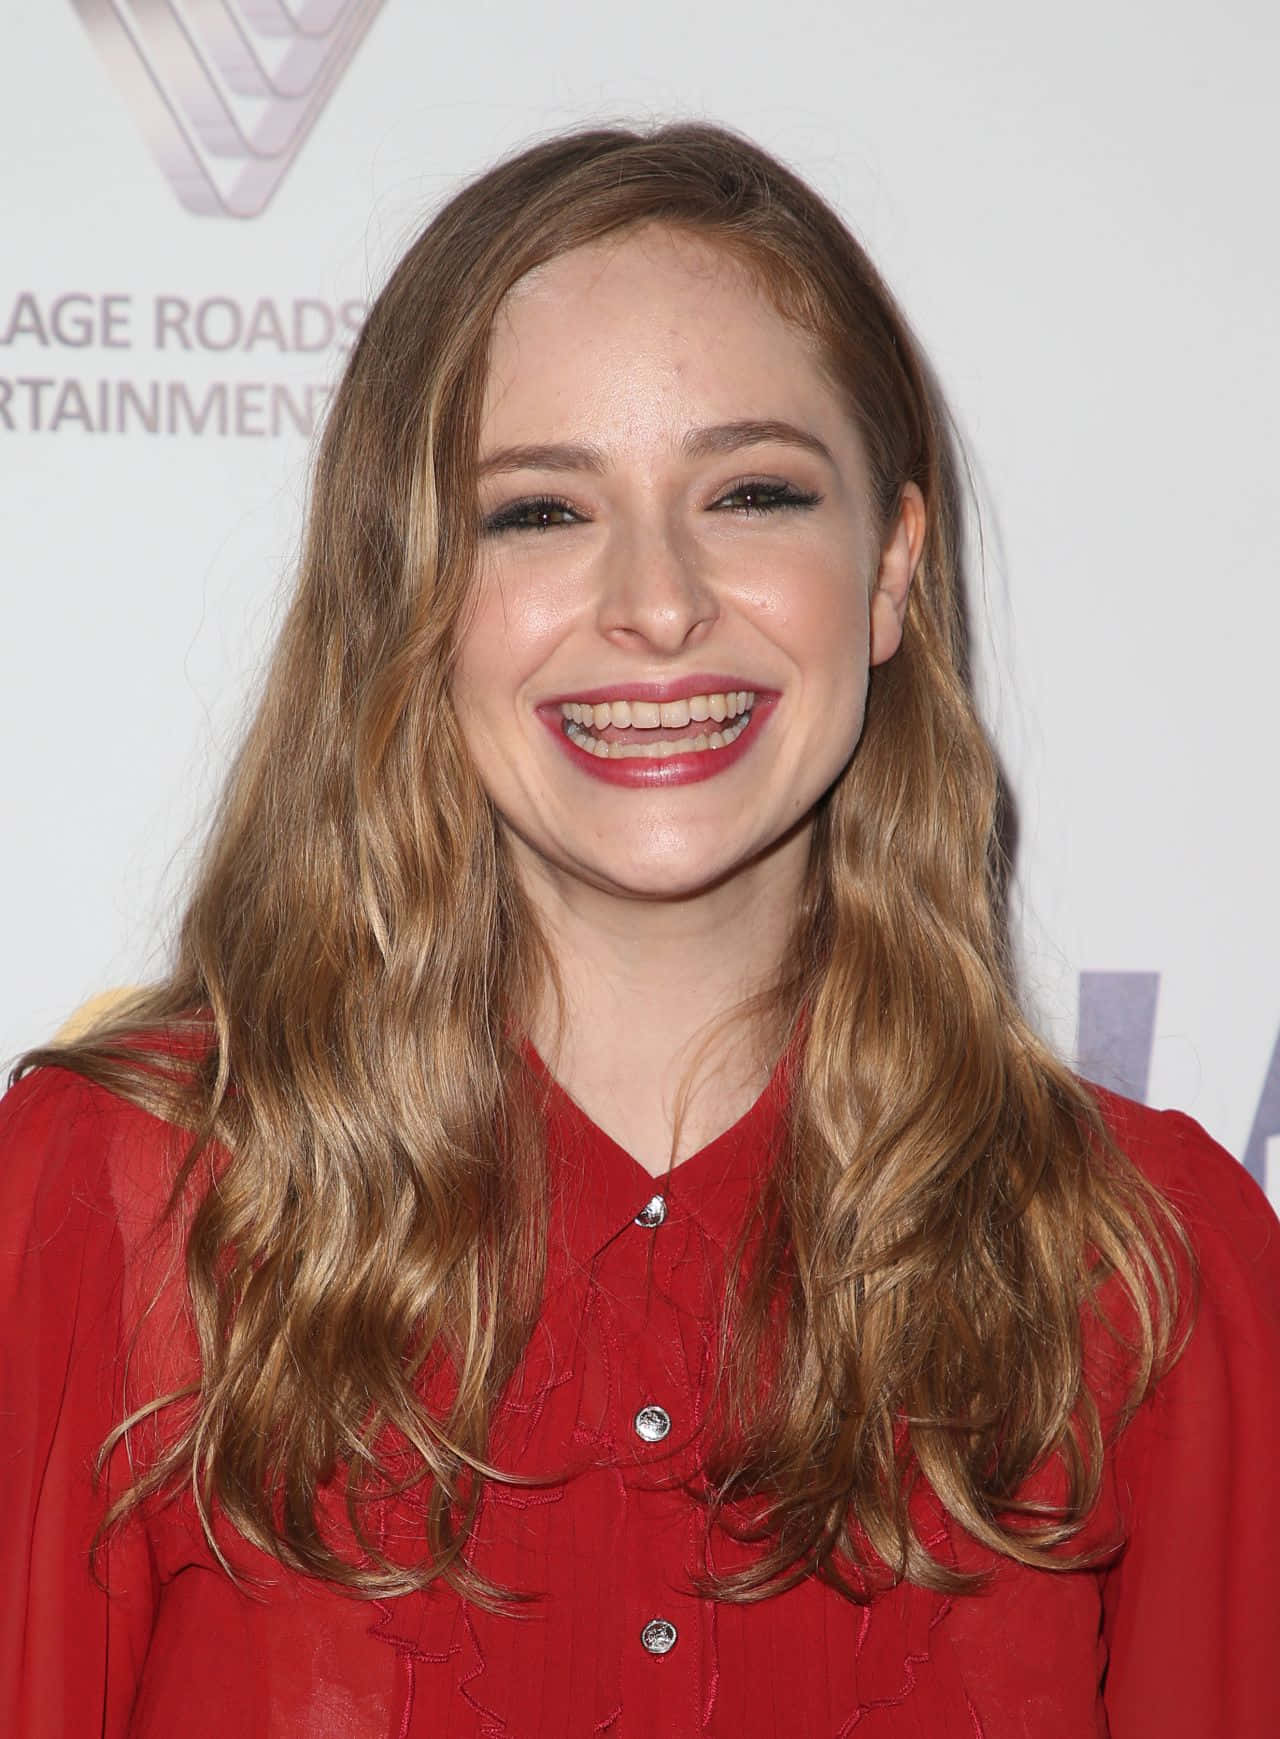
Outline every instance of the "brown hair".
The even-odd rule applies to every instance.
[[[1134,1406],[1169,1349],[1174,1311],[1173,1232],[1161,1205],[1108,1140],[1093,1100],[1027,1027],[1012,990],[1000,909],[996,769],[966,687],[952,464],[942,415],[913,336],[866,256],[831,209],[794,175],[750,143],[710,125],[581,131],[536,145],[466,186],[423,230],[374,304],[333,403],[320,451],[298,590],[194,887],[172,975],[111,1027],[27,1059],[70,1067],[193,1131],[191,1154],[174,1195],[195,1191],[186,1272],[202,1365],[175,1439],[113,1513],[186,1480],[207,1520],[214,1511],[290,1565],[370,1593],[399,1591],[441,1575],[481,1596],[464,1551],[488,1467],[488,1422],[539,1310],[546,1201],[538,1107],[519,1049],[548,962],[449,704],[452,658],[473,575],[477,428],[491,327],[503,295],[538,263],[631,225],[679,225],[733,252],[818,346],[858,425],[886,525],[907,482],[923,491],[929,528],[898,654],[873,673],[864,738],[817,817],[807,893],[771,1014],[806,1031],[785,1146],[744,1250],[726,1326],[707,1497],[722,1519],[747,1508],[763,1544],[756,1563],[719,1591],[749,1599],[813,1570],[857,1593],[860,1567],[952,1588],[963,1580],[921,1543],[906,1501],[916,1472],[969,1535],[1030,1565],[1063,1564],[1099,1489],[1104,1422],[1083,1375],[1087,1326],[1108,1277],[1126,1301]],[[382,1448],[405,1444],[430,1500],[419,1561],[391,1563],[361,1526],[366,1500],[398,1482]],[[362,1551],[352,1563],[320,1525],[317,1490],[338,1475]],[[1016,1497],[1030,1473],[1059,1460],[1062,1503],[1026,1514]],[[423,1366],[438,1356],[457,1377],[453,1404],[436,1414],[423,1399]],[[218,1188],[198,1185],[197,1156],[218,1152]],[[174,1403],[162,1395],[119,1429]]]

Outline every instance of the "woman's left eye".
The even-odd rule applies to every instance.
[[[790,483],[761,479],[742,479],[714,503],[715,507],[746,515],[767,513],[783,509],[808,508],[817,505],[822,498],[817,494],[799,489]]]
[[[488,535],[510,530],[524,530],[545,531],[577,522],[579,515],[563,499],[547,496],[540,496],[511,503],[484,518],[482,530]]]

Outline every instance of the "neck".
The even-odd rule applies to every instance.
[[[781,1038],[758,1020],[731,1019],[752,996],[774,984],[787,947],[802,891],[808,852],[807,830],[714,888],[680,898],[637,898],[584,884],[517,849],[520,873],[556,966],[563,1001],[548,990],[535,1018],[532,1040],[558,1080],[595,1122],[656,1175],[701,1148],[746,1111],[767,1082]]]

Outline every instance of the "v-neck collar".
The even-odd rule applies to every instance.
[[[726,1249],[737,1238],[747,1211],[772,1166],[783,1135],[790,1076],[787,1053],[776,1066],[759,1097],[733,1125],[667,1172],[656,1176],[596,1124],[556,1080],[530,1044],[524,1050],[535,1075],[545,1088],[545,1111],[552,1189],[560,1237],[576,1259],[589,1261],[659,1196],[663,1201],[664,1217],[693,1218]]]

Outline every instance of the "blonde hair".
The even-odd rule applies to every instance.
[[[816,818],[807,893],[769,1013],[783,1031],[804,1025],[784,1148],[743,1246],[726,1322],[705,1495],[714,1517],[750,1515],[759,1557],[717,1591],[751,1599],[814,1571],[860,1597],[875,1570],[940,1588],[965,1581],[919,1539],[907,1503],[916,1472],[970,1536],[1029,1565],[1064,1565],[1099,1488],[1105,1428],[1084,1376],[1084,1338],[1109,1278],[1127,1302],[1133,1407],[1168,1354],[1175,1311],[1172,1222],[1106,1133],[1093,1099],[1031,1032],[1013,994],[1001,909],[997,771],[967,690],[953,467],[943,416],[913,336],[864,252],[816,193],[751,143],[709,125],[581,131],[530,148],[465,187],[421,232],[372,308],[331,409],[320,452],[297,593],[195,883],[172,975],[110,1026],[24,1060],[68,1066],[192,1132],[173,1207],[192,1199],[186,1275],[201,1361],[172,1440],[107,1519],[186,1481],[208,1526],[214,1512],[289,1565],[373,1595],[445,1579],[486,1598],[464,1555],[488,1465],[489,1422],[540,1308],[547,1187],[537,1094],[519,1048],[549,963],[449,704],[452,660],[473,577],[477,429],[492,321],[510,286],[543,261],[636,224],[676,225],[734,253],[784,314],[811,334],[860,431],[884,523],[909,482],[923,491],[929,528],[898,655],[873,673],[864,738]],[[404,1446],[429,1497],[421,1555],[408,1565],[383,1557],[365,1524],[368,1500],[406,1483],[385,1444]],[[316,1493],[337,1476],[346,1491],[360,1562],[325,1536]],[[1018,1490],[1050,1459],[1063,1467],[1061,1504],[1027,1513]],[[440,1359],[455,1373],[454,1400],[438,1414],[423,1400],[423,1368]],[[117,1436],[182,1398],[161,1395],[120,1427]]]

